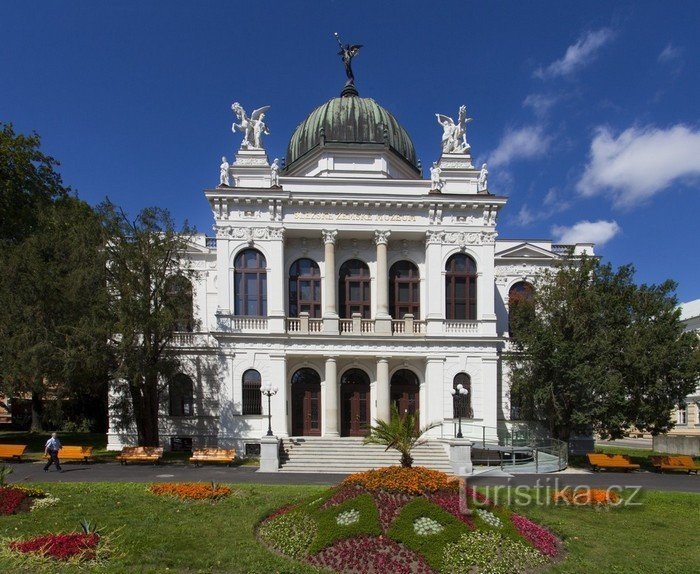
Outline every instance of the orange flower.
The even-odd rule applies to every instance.
[[[563,502],[569,504],[583,506],[583,505],[594,506],[617,505],[620,500],[620,496],[617,492],[610,490],[582,487],[574,489],[568,487],[560,491],[553,493],[552,498],[554,502]]]
[[[192,499],[196,500],[215,499],[219,499],[229,495],[232,491],[229,487],[212,483],[156,483],[149,486],[149,490],[154,494],[161,496],[165,495],[174,496],[181,499]]]
[[[459,486],[458,480],[442,472],[431,470],[424,467],[404,468],[400,466],[376,469],[350,475],[343,481],[342,485],[358,485],[369,491],[384,491],[419,495],[448,489],[457,490]]]

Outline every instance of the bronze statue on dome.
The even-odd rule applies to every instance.
[[[344,64],[347,77],[346,87],[349,86],[354,86],[354,76],[351,65],[352,59],[354,57],[358,54],[363,45],[358,45],[342,44],[337,32],[334,34],[340,46],[340,52],[337,54],[341,56]]]

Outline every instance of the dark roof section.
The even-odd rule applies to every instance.
[[[329,143],[373,143],[382,144],[392,149],[418,172],[418,164],[414,145],[406,130],[399,124],[393,115],[370,98],[359,97],[354,90],[345,90],[342,97],[334,98],[315,109],[296,129],[291,138],[287,149],[285,165],[286,171],[297,160],[317,146]]]

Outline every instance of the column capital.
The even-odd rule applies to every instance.
[[[389,359],[389,358],[384,356],[380,356],[378,357],[377,358],[377,363],[388,363]]]
[[[388,230],[381,231],[377,229],[374,233],[374,242],[378,245],[387,245],[391,232]]]
[[[337,230],[321,230],[322,235],[324,244],[336,244],[336,238],[338,233]]]
[[[326,355],[325,360],[326,363],[331,362],[337,362],[337,356],[327,356]]]

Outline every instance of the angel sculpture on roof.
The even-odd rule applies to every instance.
[[[344,64],[347,77],[346,86],[354,85],[354,76],[351,65],[353,56],[354,58],[362,47],[362,45],[355,45],[345,44],[343,45],[337,32],[333,34],[336,38],[340,47],[340,51],[338,53],[341,57]]]
[[[466,125],[473,120],[467,117],[466,106],[462,105],[459,109],[458,121],[456,124],[451,117],[440,114],[436,114],[438,123],[443,127],[442,148],[442,153],[465,153],[470,150],[470,146],[467,142],[466,135]]]
[[[265,122],[264,123],[265,113],[271,106],[265,106],[254,110],[248,118],[245,111],[238,102],[234,102],[231,107],[232,111],[234,112],[240,123],[233,123],[232,128],[232,132],[243,132],[244,136],[241,145],[241,149],[263,149],[262,140],[262,134],[269,135],[269,131]]]

